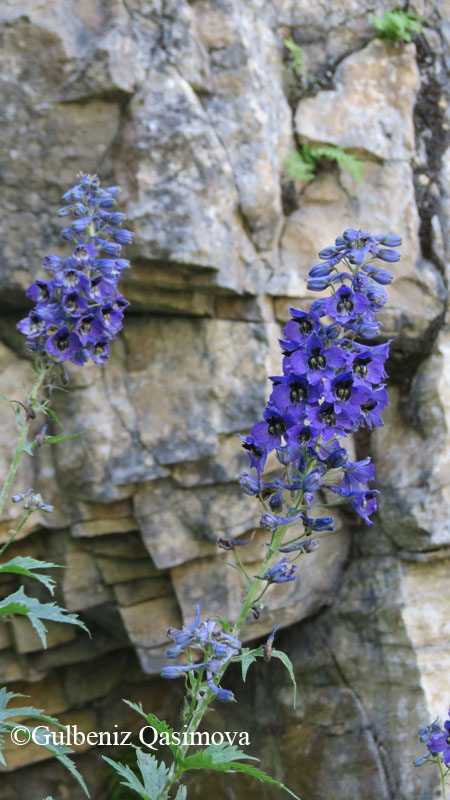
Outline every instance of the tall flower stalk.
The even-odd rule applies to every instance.
[[[35,382],[23,401],[10,400],[0,395],[13,409],[18,429],[17,440],[4,484],[0,492],[0,517],[4,510],[23,455],[32,455],[36,447],[60,442],[74,437],[49,433],[51,423],[61,426],[51,406],[52,392],[59,386],[68,382],[65,364],[68,360],[80,367],[90,359],[100,366],[109,358],[109,345],[122,327],[124,309],[128,304],[116,288],[121,272],[129,266],[129,262],[120,257],[121,245],[131,241],[132,233],[121,227],[126,216],[114,210],[119,187],[101,188],[97,176],[80,174],[78,183],[63,196],[65,204],[58,214],[73,218],[71,224],[62,230],[62,238],[73,245],[69,257],[47,255],[42,264],[51,275],[49,280],[36,279],[27,290],[27,295],[34,303],[34,307],[26,317],[19,322],[18,328],[26,337],[27,350],[33,354]],[[19,614],[27,617],[46,647],[46,620],[74,624],[88,630],[78,617],[53,603],[43,603],[26,593],[22,585],[18,590],[0,601],[0,618]],[[4,733],[15,726],[14,718],[39,719],[57,727],[64,727],[57,721],[36,708],[11,708],[8,703],[17,696],[0,688],[0,763],[4,763],[1,747]],[[29,557],[17,556],[0,564],[0,573],[11,573],[39,581],[53,594],[55,581],[41,571],[58,565]],[[36,511],[52,512],[53,507],[44,501],[40,494],[29,488],[12,496],[12,502],[21,504],[23,515],[0,549],[1,556]],[[87,795],[88,790],[81,776],[67,756],[67,749],[49,743],[38,729],[36,741],[49,749],[75,776]],[[25,725],[31,734],[33,728]]]
[[[168,660],[180,662],[166,667],[161,674],[168,679],[183,678],[186,691],[181,730],[177,735],[162,722],[135,706],[158,731],[171,733],[166,743],[170,744],[174,760],[169,768],[150,755],[140,754],[137,761],[145,784],[139,784],[116,762],[107,760],[125,779],[125,784],[147,800],[167,800],[183,773],[193,768],[244,772],[293,793],[258,769],[237,759],[251,758],[234,747],[213,747],[187,755],[194,734],[214,700],[227,703],[235,700],[233,693],[220,685],[230,663],[241,662],[244,680],[250,665],[260,657],[267,661],[276,656],[285,664],[295,684],[292,664],[285,653],[274,649],[275,628],[264,646],[253,649],[244,648],[239,637],[250,616],[258,618],[269,599],[271,585],[296,581],[299,564],[320,547],[320,533],[335,530],[330,508],[347,503],[368,525],[377,507],[377,490],[368,487],[376,475],[370,458],[352,461],[342,441],[360,428],[383,425],[382,412],[388,404],[385,365],[389,352],[389,342],[373,342],[382,328],[377,316],[388,299],[384,286],[390,283],[393,275],[378,263],[399,261],[400,236],[372,234],[348,228],[333,244],[319,252],[321,262],[310,269],[307,288],[319,292],[329,291],[328,295],[314,301],[306,311],[293,308],[280,343],[283,357],[281,374],[270,377],[272,389],[262,417],[241,440],[250,460],[250,470],[239,477],[243,491],[259,501],[261,508],[260,526],[269,532],[263,559],[255,574],[250,576],[239,553],[252,539],[219,538],[218,546],[231,552],[246,585],[240,611],[234,623],[218,617],[201,620],[200,607],[196,608],[194,621],[180,630],[169,629],[168,634],[174,643],[167,651]],[[149,770],[157,783],[158,791],[147,792],[145,777]],[[175,800],[185,800],[186,788],[178,785]]]

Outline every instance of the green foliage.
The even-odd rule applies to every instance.
[[[143,800],[157,800],[166,782],[168,774],[168,770],[163,762],[159,763],[153,755],[136,748],[137,764],[142,782],[129,766],[104,756],[104,760],[124,779],[121,784],[135,792]]]
[[[413,13],[405,11],[401,9],[390,11],[385,11],[382,17],[371,15],[369,19],[376,29],[378,37],[394,42],[410,42],[414,33],[419,34],[423,32],[423,25],[424,19]]]
[[[272,778],[258,768],[246,763],[235,760],[238,758],[244,758],[248,760],[250,757],[235,747],[224,743],[220,745],[211,745],[203,751],[198,751],[190,756],[188,756],[179,763],[184,772],[188,770],[207,769],[220,772],[241,772],[282,789],[287,792],[290,796],[299,800],[299,798],[280,782]]]
[[[9,573],[20,574],[37,580],[46,586],[47,589],[53,594],[56,581],[51,577],[34,571],[40,569],[54,568],[59,566],[53,563],[42,561],[29,557],[15,557],[9,561],[0,565],[0,573]]]
[[[248,648],[242,648],[240,657],[242,672],[242,678],[245,683],[248,670],[252,663],[256,661],[258,657],[263,657],[263,649],[264,648],[260,647],[255,650],[251,650]]]
[[[305,73],[305,58],[303,49],[298,45],[290,38],[285,38],[283,41],[284,47],[290,52],[291,56],[291,66],[293,70],[297,73],[298,77],[303,77]]]
[[[106,769],[106,778],[105,785],[108,800],[134,800],[135,796],[135,792],[124,786],[120,780],[121,775],[116,768],[107,764]],[[134,746],[122,747],[120,752],[121,764],[126,765],[130,767],[136,763],[136,754]]]
[[[338,164],[341,168],[350,172],[358,183],[362,181],[362,164],[359,159],[347,152],[341,147],[330,145],[316,145],[302,144],[298,150],[290,153],[286,159],[285,163],[287,175],[295,181],[302,182],[309,181],[313,179],[319,164],[322,160],[333,161]]]
[[[125,703],[144,718],[150,726],[151,726],[157,731],[159,735],[163,734],[167,734],[167,740],[170,741],[175,730],[169,726],[164,720],[160,720],[157,716],[152,713],[147,713],[144,711],[141,703],[137,704],[127,700],[124,700]],[[178,746],[175,744],[168,744],[175,756],[178,754]]]
[[[295,710],[296,704],[296,698],[297,686],[292,663],[289,657],[284,652],[273,649],[271,655],[271,656],[279,659],[283,664],[287,670],[293,684],[293,706]]]
[[[302,94],[302,90],[306,89],[314,81],[314,77],[309,73],[306,67],[306,59],[305,54],[302,48],[294,42],[292,38],[284,38],[283,43],[285,49],[284,82],[289,101],[295,104]]]
[[[23,696],[13,692],[9,692],[4,688],[0,688],[0,764],[6,765],[2,752],[2,746],[4,742],[4,735],[18,725],[32,733],[35,727],[21,721],[36,720],[64,730],[65,726],[56,719],[43,713],[41,709],[26,706],[14,707],[7,707],[11,700]],[[36,731],[35,737],[39,744],[54,756],[72,775],[78,782],[87,796],[90,796],[84,780],[67,754],[73,752],[69,747],[46,743],[46,734],[42,731]]]
[[[46,637],[47,629],[42,621],[43,620],[66,623],[77,625],[89,633],[88,629],[76,614],[71,614],[67,610],[56,605],[56,603],[42,603],[35,598],[26,595],[23,586],[0,602],[0,616],[15,614],[27,616],[33,626],[38,634],[44,647],[46,647]]]

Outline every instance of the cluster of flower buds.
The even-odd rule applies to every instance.
[[[392,274],[374,264],[378,259],[392,263],[399,260],[401,254],[392,248],[401,244],[401,238],[393,235],[376,236],[349,228],[330,246],[320,252],[321,262],[309,271],[308,289],[319,291],[331,289],[331,295],[313,301],[308,311],[293,309],[280,341],[283,357],[283,374],[271,377],[272,389],[262,420],[253,426],[248,436],[241,436],[255,474],[244,473],[239,480],[244,492],[259,498],[264,508],[260,524],[273,532],[280,526],[302,525],[303,530],[299,537],[310,536],[313,531],[333,530],[333,518],[316,517],[317,509],[346,502],[368,523],[377,506],[377,491],[367,487],[375,476],[370,458],[352,462],[340,439],[363,427],[382,426],[382,411],[388,404],[388,396],[383,382],[390,343],[370,344],[366,341],[374,338],[379,332],[381,325],[376,316],[385,304],[387,296],[382,286],[392,281]],[[284,558],[263,577],[276,582],[293,580],[295,576]],[[277,459],[284,469],[282,475],[265,482],[261,478],[270,451],[275,451]],[[330,490],[336,496],[334,502],[324,503],[322,489]],[[298,542],[293,541],[288,544],[293,549]],[[299,553],[308,551],[298,545]],[[292,551],[281,547],[281,552]]]
[[[22,503],[22,508],[26,511],[35,511],[40,510],[49,513],[53,512],[54,508],[52,505],[45,503],[40,493],[35,492],[31,487],[29,490],[24,493],[17,493],[11,498],[13,503]]]
[[[214,678],[217,672],[227,664],[232,658],[238,654],[242,646],[240,640],[225,632],[216,620],[210,618],[200,623],[200,606],[197,604],[194,622],[180,630],[169,628],[167,632],[175,644],[167,650],[166,656],[170,659],[176,659],[184,656],[189,663],[180,665],[165,667],[162,671],[162,676],[169,679],[184,677],[190,673],[205,669],[206,679],[205,683],[220,702],[232,702],[235,698],[231,691],[222,688],[215,683]],[[191,650],[200,651],[203,657],[201,662],[193,663]]]
[[[442,762],[446,767],[450,768],[450,710],[449,708],[448,718],[444,723],[443,729],[437,720],[432,723],[425,728],[419,730],[419,740],[427,746],[428,752],[414,761],[415,765],[420,766],[425,763],[435,762],[438,756]]]
[[[27,290],[28,297],[35,303],[35,307],[18,325],[19,330],[26,335],[28,350],[45,353],[58,362],[69,360],[81,366],[90,358],[101,366],[109,358],[109,344],[121,329],[124,311],[128,303],[117,290],[117,284],[123,270],[129,267],[129,261],[120,257],[121,245],[131,243],[133,233],[120,227],[126,216],[113,210],[119,190],[117,186],[101,189],[97,176],[80,174],[79,183],[62,196],[66,205],[58,211],[61,216],[70,216],[74,218],[70,226],[62,229],[62,237],[73,244],[72,254],[66,258],[50,255],[44,257],[43,266],[53,274],[51,280],[36,280]]]

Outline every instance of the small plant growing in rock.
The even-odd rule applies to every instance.
[[[447,779],[450,775],[450,710],[449,708],[448,718],[444,723],[442,728],[437,719],[424,728],[419,730],[419,739],[426,747],[428,752],[415,760],[415,766],[421,766],[425,764],[433,764],[438,766],[441,784],[443,800],[447,799]]]
[[[249,573],[240,555],[253,539],[219,538],[218,547],[230,552],[242,577],[243,593],[240,610],[234,621],[202,613],[198,604],[191,622],[180,629],[169,629],[168,665],[161,671],[164,678],[184,681],[185,694],[180,731],[174,729],[138,704],[128,703],[154,731],[160,744],[170,748],[171,764],[160,761],[154,755],[137,748],[137,772],[113,759],[106,759],[122,778],[122,783],[144,800],[186,800],[187,790],[182,777],[190,771],[203,769],[224,773],[243,773],[294,795],[292,791],[248,761],[255,761],[226,736],[212,734],[210,743],[201,740],[199,730],[205,715],[215,701],[227,704],[235,701],[235,695],[223,683],[229,664],[241,665],[243,681],[254,661],[279,659],[288,671],[294,687],[294,706],[296,685],[293,667],[287,655],[275,647],[277,624],[263,645],[252,648],[242,646],[242,631],[247,622],[262,615],[273,585],[294,583],[299,565],[314,569],[314,553],[319,547],[322,532],[335,530],[330,508],[347,503],[368,524],[377,508],[378,491],[368,487],[376,475],[370,458],[352,462],[342,440],[360,428],[383,425],[382,414],[389,401],[384,382],[389,343],[369,344],[381,329],[376,316],[388,300],[384,286],[390,283],[393,275],[377,263],[399,261],[401,238],[395,235],[375,235],[349,228],[333,244],[319,252],[320,262],[309,271],[308,290],[320,292],[331,290],[329,295],[313,301],[308,311],[293,309],[280,343],[283,356],[281,374],[270,377],[272,390],[262,418],[241,439],[249,458],[251,472],[240,475],[240,484],[245,494],[258,500],[261,509],[260,526],[267,533],[260,564]],[[270,454],[278,463],[277,469],[263,474]],[[239,737],[237,745],[250,744]]]
[[[0,516],[4,509],[23,455],[32,456],[38,447],[59,443],[77,436],[50,433],[51,426],[62,427],[51,405],[53,392],[64,387],[68,381],[65,364],[68,360],[79,367],[90,360],[102,366],[109,357],[109,346],[122,326],[124,309],[128,304],[117,290],[117,283],[122,272],[130,263],[120,257],[121,245],[131,241],[132,233],[121,227],[126,216],[113,210],[119,187],[102,189],[96,176],[81,174],[78,183],[63,196],[65,204],[58,214],[73,217],[72,223],[61,231],[63,239],[72,244],[72,254],[66,258],[50,255],[45,257],[43,264],[51,276],[49,280],[35,280],[27,290],[27,295],[35,304],[33,309],[17,326],[27,339],[27,349],[33,356],[35,382],[23,401],[11,400],[0,394],[0,399],[7,403],[13,411],[18,432],[17,442],[5,482],[0,493]],[[5,763],[2,751],[5,734],[10,732],[13,743],[21,745],[31,740],[47,749],[67,767],[88,794],[87,786],[67,754],[70,750],[65,746],[53,743],[48,731],[53,727],[65,729],[62,724],[39,709],[26,706],[10,706],[20,696],[1,688],[0,693],[0,763]],[[81,619],[53,603],[45,603],[27,594],[23,586],[0,601],[0,618],[7,619],[16,614],[27,617],[46,647],[46,620],[78,625],[88,631]],[[37,581],[53,594],[56,581],[44,572],[58,565],[29,557],[18,556],[0,564],[0,574],[13,574]],[[13,496],[11,502],[21,504],[22,518],[0,549],[1,556],[35,512],[51,513],[54,509],[37,492],[30,488]]]
[[[309,73],[306,64],[306,57],[302,48],[291,38],[289,37],[283,39],[284,51],[284,78],[285,90],[290,103],[295,104],[304,90],[308,88],[314,81],[314,76]]]
[[[330,145],[317,145],[301,144],[298,150],[292,152],[287,156],[285,164],[287,175],[292,179],[300,183],[309,182],[314,178],[321,163],[332,162],[337,163],[341,168],[346,170],[351,173],[358,183],[362,181],[362,165],[361,161],[341,147]]]
[[[423,31],[423,25],[424,19],[413,13],[400,9],[390,11],[385,11],[382,17],[378,17],[372,14],[369,19],[372,24],[376,29],[378,37],[397,43],[403,42],[407,43],[412,41],[413,34],[421,34]]]

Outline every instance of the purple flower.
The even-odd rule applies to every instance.
[[[368,298],[360,292],[353,292],[351,288],[343,285],[336,293],[336,294],[326,299],[326,311],[328,315],[337,321],[344,324],[353,321],[361,314],[368,310],[370,306]]]
[[[100,189],[98,177],[81,174],[78,184],[64,194],[63,199],[66,205],[60,210],[60,216],[73,216],[72,224],[61,231],[63,239],[73,242],[72,254],[65,258],[49,255],[44,258],[44,267],[54,273],[50,281],[37,280],[27,289],[27,294],[36,305],[26,318],[20,321],[17,327],[27,338],[27,347],[34,352],[46,353],[55,361],[69,361],[82,366],[90,357],[96,364],[104,364],[109,356],[109,346],[122,327],[124,309],[128,304],[116,289],[121,272],[129,266],[129,262],[119,257],[121,249],[120,242],[126,243],[131,240],[131,232],[116,228],[126,219],[122,213],[108,211],[114,206],[118,187]],[[105,228],[104,235],[112,237],[113,241],[99,238],[96,233]],[[111,255],[112,259],[99,259],[100,249]]]
[[[288,360],[288,364],[290,371],[298,375],[306,374],[309,383],[314,384],[319,382],[325,377],[334,377],[334,370],[344,365],[346,360],[345,355],[339,347],[333,345],[326,347],[317,334],[313,334],[308,340],[304,350],[299,350],[293,353]]]
[[[288,560],[284,558],[269,569],[261,576],[254,576],[261,580],[266,580],[272,583],[283,583],[295,580],[297,567],[296,565],[289,565]]]

